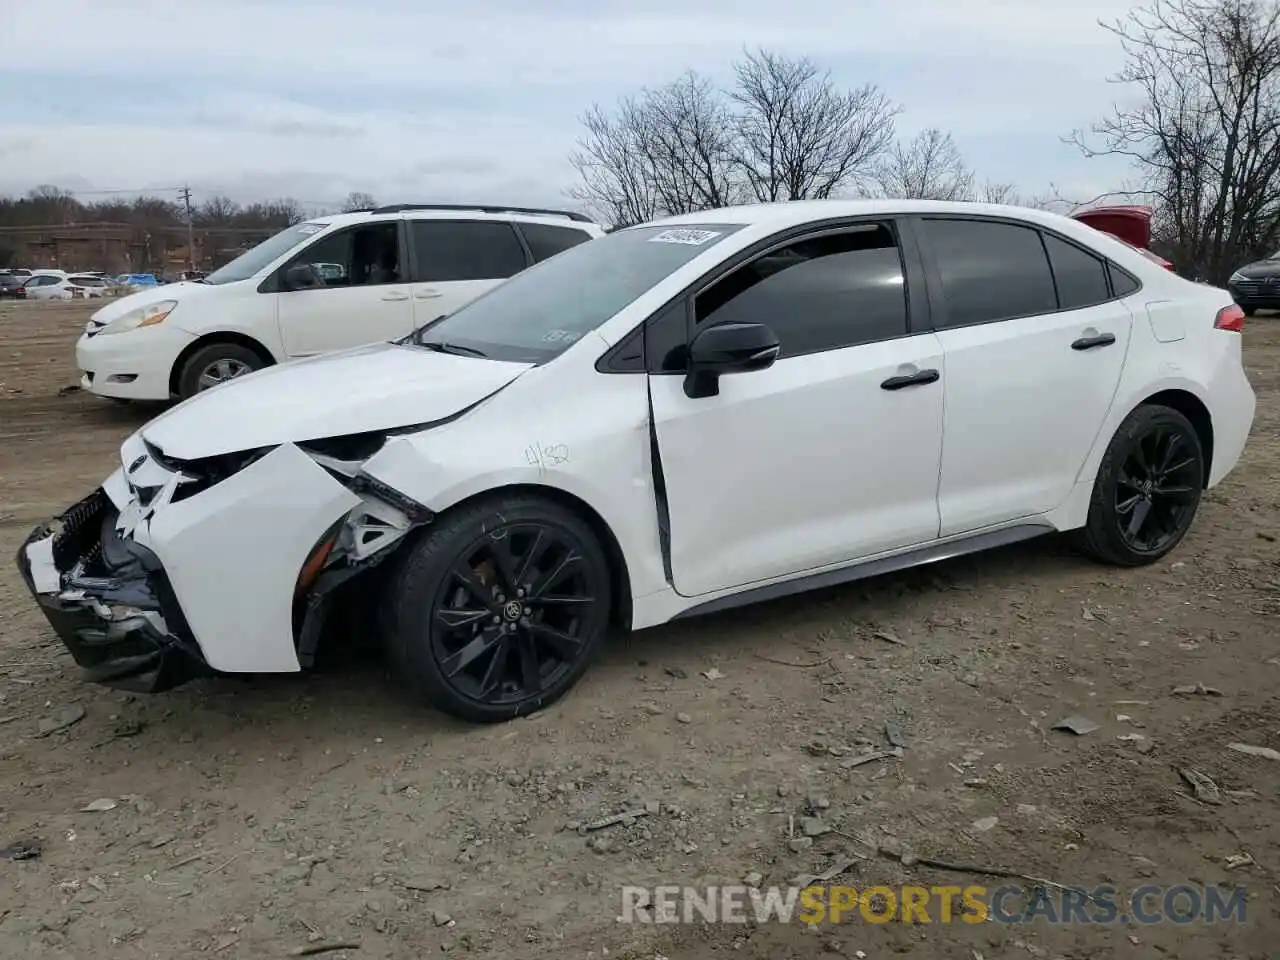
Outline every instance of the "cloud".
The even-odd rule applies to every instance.
[[[180,186],[251,200],[273,194],[328,201],[362,189],[381,199],[487,199],[495,202],[560,203],[574,176],[567,162],[583,108],[665,81],[689,67],[721,80],[745,46],[813,56],[844,84],[877,83],[905,107],[903,133],[934,125],[950,130],[980,176],[1015,182],[1024,190],[1041,190],[1050,182],[1106,189],[1124,175],[1117,167],[1083,159],[1059,137],[1105,113],[1117,92],[1105,80],[1120,65],[1118,45],[1095,21],[1123,15],[1129,0],[1079,0],[1048,12],[1037,0],[865,0],[856,4],[811,0],[803,9],[760,0],[648,0],[643,4],[579,0],[484,0],[452,10],[394,0],[371,6],[326,0],[232,0],[215,6],[132,0],[63,0],[40,6],[20,4],[7,11],[0,37],[0,89],[20,94],[28,109],[0,117],[0,190],[22,191],[37,183],[86,184],[81,190]],[[47,43],[49,17],[58,22],[56,48]]]

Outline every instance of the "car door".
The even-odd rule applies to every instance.
[[[1004,221],[940,216],[917,221],[934,307],[932,314],[946,359],[946,429],[938,494],[943,537],[1047,512],[1065,501],[1110,409],[1121,376],[1132,326],[1132,314],[1122,299],[1113,295],[1107,262],[1082,246],[1030,225]]]
[[[943,354],[937,338],[909,308],[907,277],[919,277],[917,261],[902,256],[894,223],[862,223],[788,239],[714,281],[692,298],[688,312],[671,311],[655,324],[647,345],[653,421],[668,513],[673,583],[680,594],[693,596],[811,570],[935,540],[939,524],[936,497],[943,424]],[[767,369],[721,377],[718,396],[690,398],[684,388],[682,347],[689,333],[727,321],[768,324],[781,342],[779,358]]]
[[[273,277],[274,296],[281,339],[288,357],[301,357],[401,338],[413,330],[413,312],[402,223],[399,219],[373,221],[325,234],[289,260]],[[301,265],[310,267],[311,279],[306,287],[295,287],[286,279],[291,268]]]
[[[413,267],[412,295],[415,326],[420,326],[453,311],[524,268],[529,264],[525,248],[509,222],[504,220],[466,220],[418,217],[407,220]]]

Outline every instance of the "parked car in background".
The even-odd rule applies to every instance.
[[[279,362],[402,337],[425,322],[450,313],[529,266],[604,234],[600,227],[581,214],[491,206],[402,204],[315,219],[287,228],[201,280],[174,284],[124,297],[94,314],[75,349],[84,389],[110,398],[154,400],[183,397]]]
[[[23,287],[25,299],[31,300],[72,299],[73,293],[65,287],[65,278],[49,273],[36,273],[24,281]]]
[[[8,268],[1,272],[14,276],[25,278],[32,276],[32,270],[25,268]]]
[[[1153,211],[1150,207],[1138,205],[1095,207],[1073,214],[1073,218],[1102,232],[1110,234],[1135,249],[1150,261],[1172,271],[1174,267],[1172,262],[1160,256],[1149,249]]]
[[[88,297],[101,297],[105,295],[108,289],[108,282],[100,276],[84,274],[76,274],[68,277],[66,281],[73,294]]]
[[[134,273],[132,274],[123,274],[115,278],[116,285],[141,289],[159,286],[161,281],[153,274],[145,273]]]
[[[104,296],[107,289],[106,283],[98,278],[82,276],[59,277],[52,274],[36,274],[26,280],[24,284],[27,299],[37,300],[56,299],[70,300],[79,297],[87,298]]]
[[[1280,310],[1280,250],[1266,258],[1246,265],[1233,272],[1228,281],[1228,288],[1236,303],[1251,317],[1260,309]]]
[[[394,674],[424,702],[471,721],[503,721],[547,707],[581,678],[612,626],[633,630],[1067,530],[1093,558],[1127,568],[1159,562],[1185,537],[1202,497],[1237,466],[1256,410],[1242,362],[1243,313],[1226,292],[1173,275],[1115,238],[1053,213],[977,203],[891,200],[790,202],[711,210],[619,230],[544,261],[398,341],[271,368],[201,394],[143,426],[122,444],[117,469],[85,499],[31,533],[18,555],[22,578],[88,677],[132,690],[158,690],[204,672],[295,672],[312,665],[327,610],[361,593],[373,604],[361,622],[382,635]],[[243,267],[253,292],[294,261],[284,241]]]
[[[24,285],[30,277],[12,273],[0,273],[0,297],[21,298],[25,297]]]

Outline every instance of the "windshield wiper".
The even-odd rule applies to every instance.
[[[440,341],[425,341],[419,340],[416,345],[438,352],[459,355],[467,355],[486,359],[487,354],[480,350],[462,345]]]

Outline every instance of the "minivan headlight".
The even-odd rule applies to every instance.
[[[1229,277],[1228,282],[1230,284],[1238,284],[1240,281],[1245,279],[1240,272],[1235,272]]]
[[[109,323],[99,331],[99,334],[116,334],[162,323],[177,305],[177,301],[166,300],[141,307],[124,314]]]

